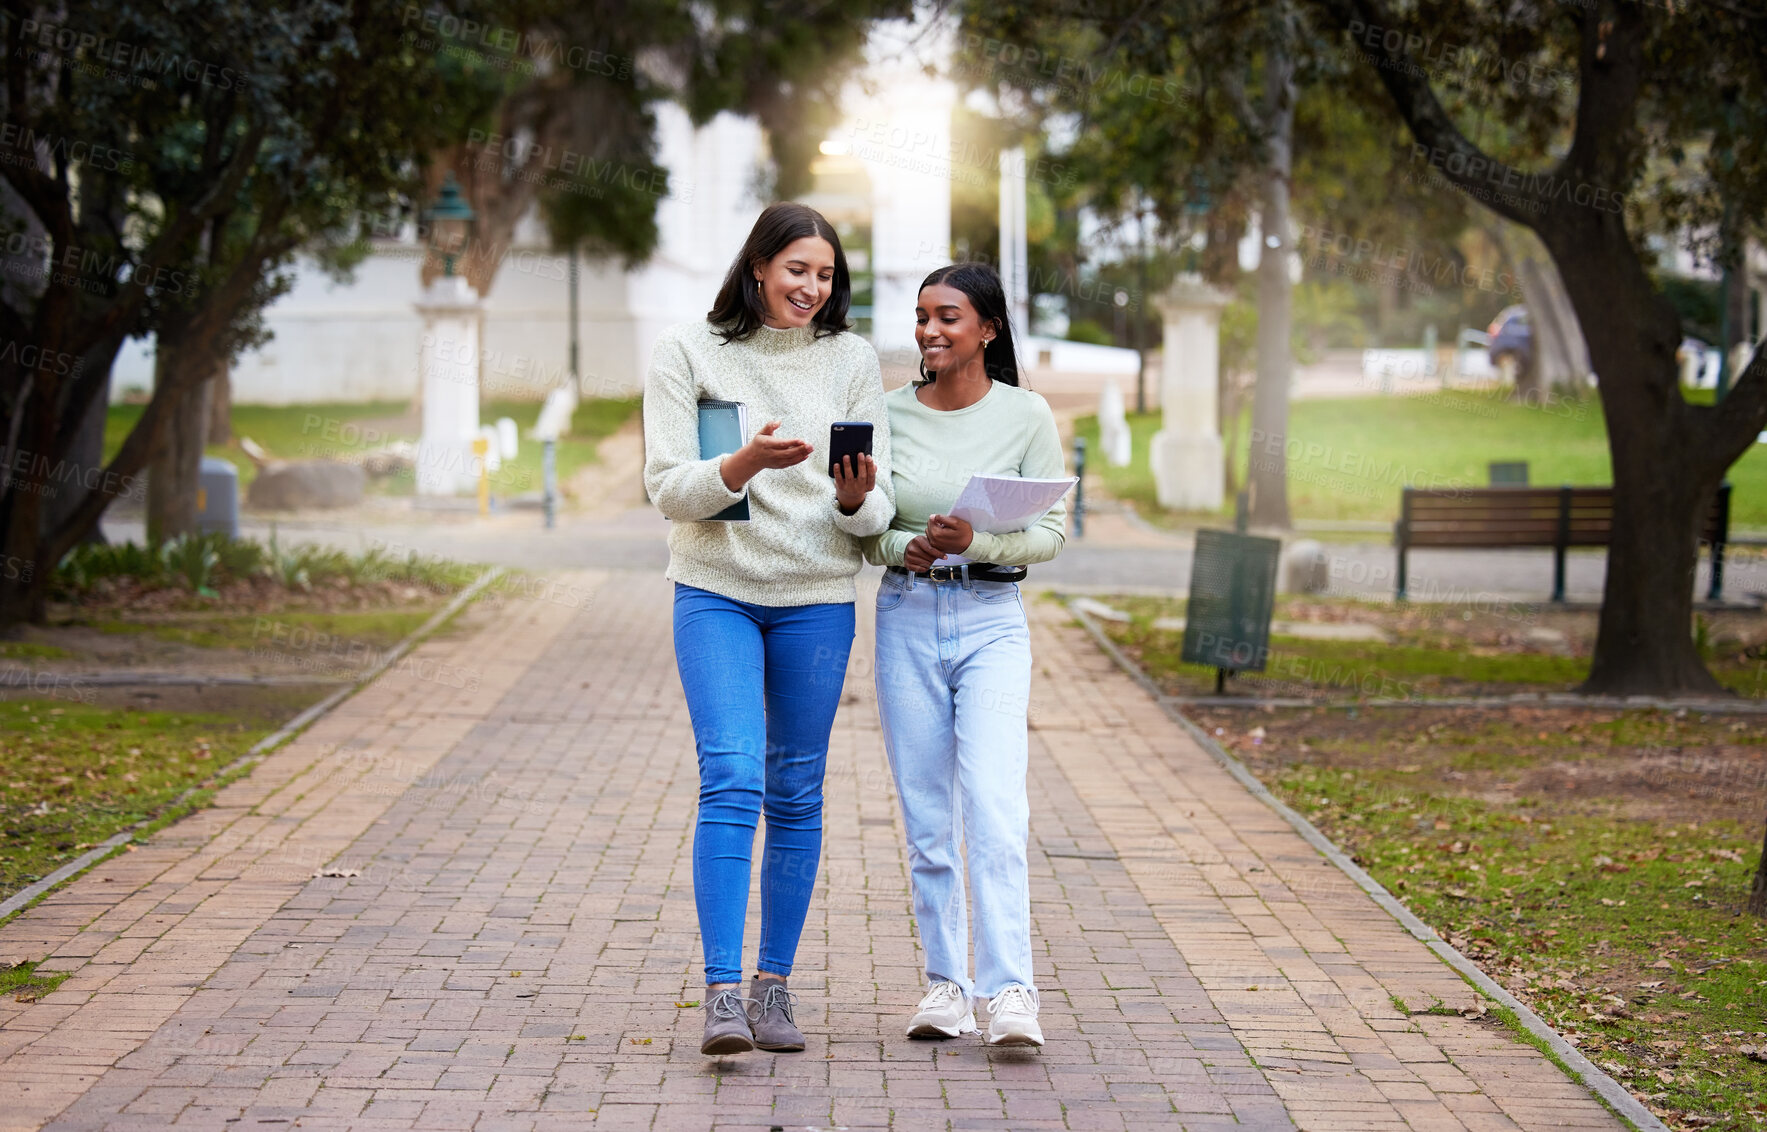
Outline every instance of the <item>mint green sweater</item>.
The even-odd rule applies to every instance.
[[[883,397],[889,417],[895,514],[887,532],[862,540],[868,562],[902,566],[907,543],[924,532],[931,514],[946,514],[973,473],[1053,479],[1067,475],[1055,419],[1045,399],[1031,391],[994,382],[980,401],[960,410],[940,411],[922,404],[915,395],[915,383],[892,391]],[[1064,546],[1065,499],[1027,531],[1000,535],[978,532],[964,556],[974,561],[1005,565],[1024,565],[1052,560]]]

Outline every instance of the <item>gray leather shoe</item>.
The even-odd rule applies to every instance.
[[[701,1054],[720,1055],[751,1051],[756,1047],[744,998],[739,994],[740,984],[720,984],[707,987],[707,998],[705,1003],[706,1021]]]
[[[757,977],[752,982],[749,1003],[749,1016],[755,1045],[763,1050],[779,1052],[792,1052],[805,1050],[804,1036],[796,1026],[793,1014],[796,998],[789,993],[783,980],[764,980]]]

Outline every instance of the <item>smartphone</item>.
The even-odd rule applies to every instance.
[[[862,453],[868,455],[872,454],[873,434],[872,422],[851,421],[833,422],[831,429],[829,451],[829,473],[832,478],[844,458]]]

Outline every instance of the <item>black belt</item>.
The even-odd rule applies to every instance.
[[[986,563],[965,563],[952,565],[935,565],[925,572],[908,571],[905,567],[893,565],[887,567],[889,572],[937,581],[979,581],[1016,583],[1024,580],[1029,573],[1025,566],[1002,566]]]

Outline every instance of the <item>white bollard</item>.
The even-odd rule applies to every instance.
[[[1127,422],[1124,398],[1118,383],[1114,379],[1106,382],[1101,392],[1098,414],[1101,447],[1107,463],[1114,467],[1126,467],[1132,460],[1132,436]]]
[[[1283,548],[1279,592],[1294,594],[1321,594],[1329,588],[1329,561],[1322,545],[1316,540],[1302,538],[1291,541]]]

